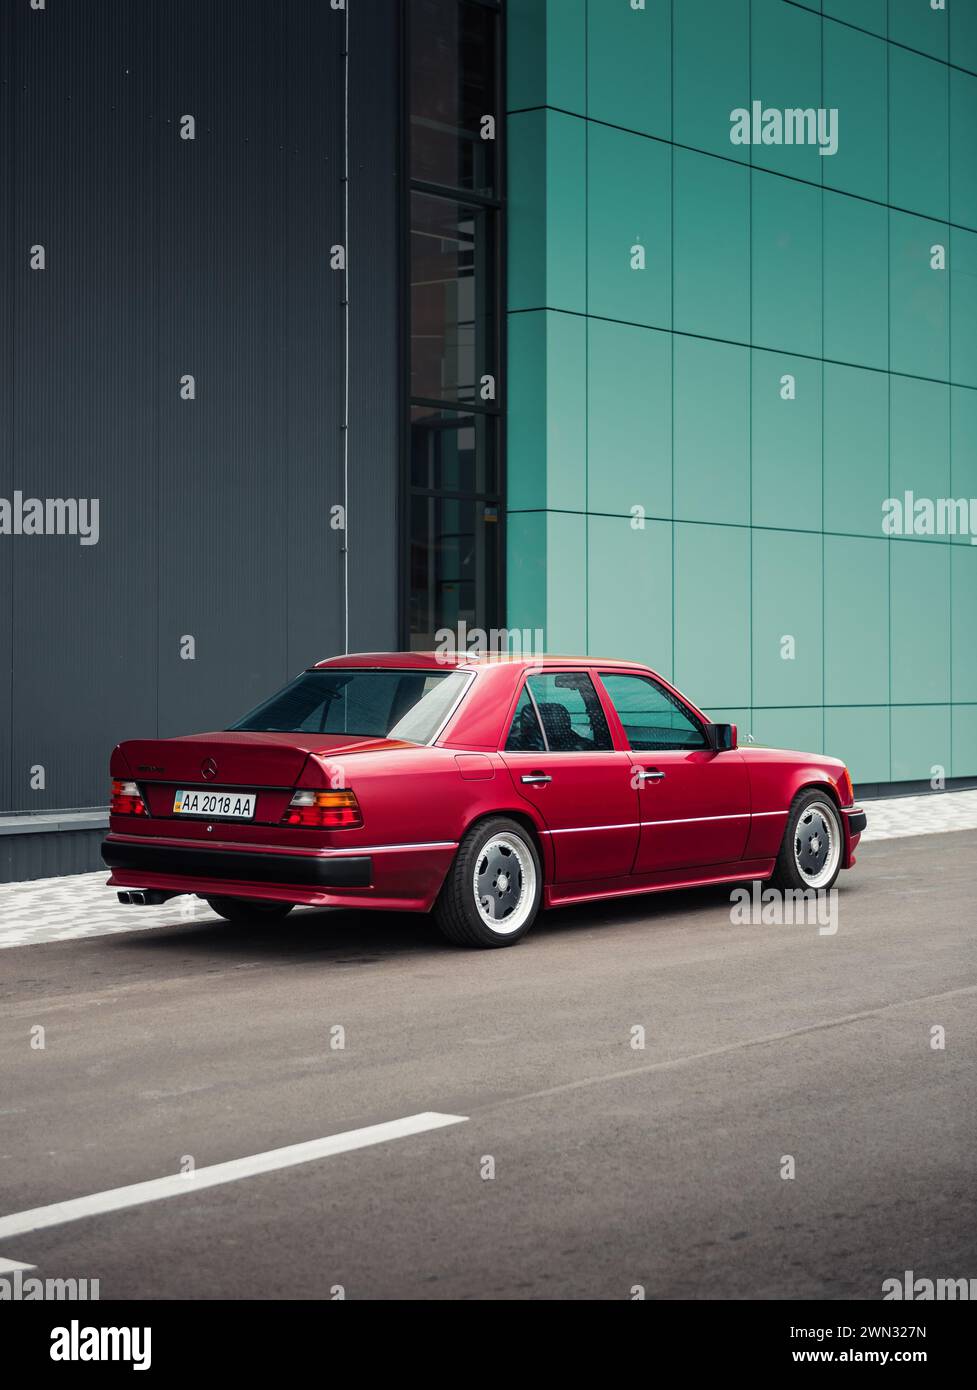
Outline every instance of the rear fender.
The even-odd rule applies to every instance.
[[[480,821],[495,816],[505,817],[514,820],[531,834],[540,857],[544,886],[555,881],[555,858],[552,843],[552,837],[548,832],[542,819],[529,804],[516,806],[499,806],[473,816],[465,828],[465,834]]]

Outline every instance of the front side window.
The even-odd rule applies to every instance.
[[[699,748],[707,746],[701,726],[670,693],[649,678],[643,676],[600,672],[601,679],[619,717],[631,749],[637,751],[652,751]]]
[[[229,728],[236,731],[330,734],[400,739],[421,744],[431,741],[464,688],[468,677],[462,672],[371,670],[327,668],[307,671]]]
[[[613,745],[605,716],[595,689],[589,676],[581,671],[529,676],[527,683],[536,702],[549,752],[611,750]]]

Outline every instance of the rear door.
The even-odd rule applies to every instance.
[[[590,675],[580,670],[549,670],[526,677],[501,755],[521,796],[536,807],[552,837],[557,882],[569,882],[620,877],[631,873],[638,842],[638,795],[631,781],[630,755],[614,749],[608,722]]]
[[[630,752],[631,771],[638,790],[641,830],[634,871],[639,874],[734,862],[743,856],[750,824],[750,786],[744,759],[736,750],[714,751],[709,747],[700,721],[676,696],[648,675],[599,669],[599,679],[621,723]]]

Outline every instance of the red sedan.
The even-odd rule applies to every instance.
[[[830,757],[736,744],[736,726],[714,723],[652,669],[630,662],[553,656],[527,659],[384,652],[339,657],[316,664],[227,730],[168,739],[127,741],[113,751],[110,830],[101,852],[124,903],[159,903],[179,894],[197,894],[228,920],[281,918],[296,904],[432,911],[446,936],[460,945],[490,947],[511,945],[527,933],[539,909],[600,898],[706,884],[768,878],[783,890],[827,890],[850,865],[867,817],[853,805],[852,783],[844,763]]]

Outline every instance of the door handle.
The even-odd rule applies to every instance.
[[[544,773],[532,773],[522,775],[521,780],[523,784],[544,784],[552,781],[552,777]]]
[[[635,769],[635,775],[642,781],[662,781],[665,777],[665,773],[657,769]]]

